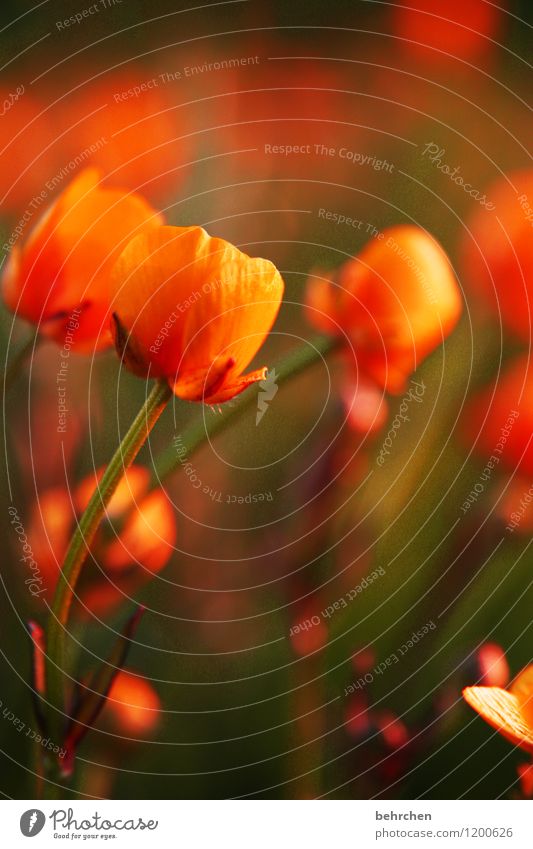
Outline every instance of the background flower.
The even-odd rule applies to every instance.
[[[4,302],[11,310],[36,325],[40,332],[64,346],[67,340],[70,349],[85,352],[109,346],[112,340],[108,329],[110,289],[109,275],[115,261],[127,242],[144,227],[152,227],[161,222],[161,218],[142,197],[121,190],[102,187],[99,172],[88,168],[78,176],[43,215],[21,248],[17,243],[13,248],[2,276]]]
[[[422,230],[412,227],[403,226],[387,229],[376,236],[357,257],[343,264],[331,282],[323,279],[311,279],[308,289],[308,313],[311,321],[324,330],[346,335],[359,368],[379,385],[394,393],[399,393],[405,389],[407,379],[417,367],[449,334],[458,320],[461,310],[461,301],[457,285],[447,258],[438,244]]]
[[[140,588],[167,564],[174,550],[176,539],[176,522],[172,506],[162,490],[158,489],[148,493],[149,475],[145,468],[133,465],[127,472],[113,496],[106,512],[106,523],[102,526],[92,547],[89,562],[83,574],[78,593],[77,615],[91,618],[113,610],[125,599],[134,599]],[[102,469],[96,474],[90,474],[70,493],[65,487],[54,487],[40,494],[34,505],[28,529],[28,538],[42,579],[42,586],[47,599],[52,599],[62,562],[77,521],[86,507],[103,473]]]

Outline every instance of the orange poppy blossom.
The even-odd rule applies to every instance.
[[[494,728],[513,744],[533,755],[533,664],[530,664],[517,676],[508,689],[497,687],[472,686],[463,689],[463,696],[469,705],[475,710]]]
[[[486,194],[494,206],[491,210],[478,205],[466,223],[465,234],[460,244],[461,261],[465,283],[471,287],[477,295],[480,307],[496,315],[510,331],[529,343],[533,326],[533,242],[531,237],[533,218],[533,169],[509,173],[487,187]]]
[[[310,321],[321,330],[346,337],[346,343],[352,346],[359,372],[390,393],[399,394],[405,389],[407,379],[424,359],[451,333],[460,316],[462,303],[457,284],[448,259],[439,244],[422,229],[409,225],[401,225],[386,229],[368,243],[358,256],[347,260],[335,274],[310,277],[307,290],[307,310]]]
[[[387,401],[382,392],[376,384],[362,376],[353,374],[353,369],[348,369],[346,373],[342,375],[339,394],[344,406],[347,425],[352,429],[362,434],[370,434],[377,433],[385,424],[387,420],[389,409]]]
[[[469,0],[468,4],[460,0],[400,0],[391,10],[393,34],[402,40],[401,49],[415,57],[433,63],[443,63],[453,57],[478,63],[485,54],[495,49],[494,41],[498,39],[504,20],[505,3],[496,5],[479,0]],[[461,67],[455,62],[454,71]]]
[[[490,642],[482,644],[476,653],[475,661],[477,668],[477,674],[480,684],[487,686],[494,686],[505,687],[509,681],[510,677],[510,670],[504,649],[496,643]]]
[[[496,379],[475,393],[469,401],[462,420],[461,429],[465,443],[469,445],[475,445],[475,450],[481,457],[489,458],[496,454],[497,466],[501,465],[512,471],[519,470],[522,475],[529,476],[533,475],[533,440],[531,436],[533,429],[533,370],[528,355],[522,355],[514,358],[503,366],[502,371]]]
[[[499,376],[486,386],[474,393],[464,411],[460,430],[463,442],[488,464],[486,470],[494,477],[493,500],[495,516],[505,522],[508,531],[529,535],[533,530],[533,491],[531,485],[533,470],[533,371],[528,355],[522,354],[505,363]],[[465,502],[465,510],[468,503],[475,504],[476,498],[471,494]]]
[[[176,395],[183,399],[214,404],[233,398],[251,384],[266,378],[266,368],[242,374],[261,346],[275,321],[281,302],[284,286],[280,274],[271,262],[260,258],[251,258],[223,239],[211,237],[202,228],[161,226],[143,232],[130,241],[115,264],[112,274],[115,345],[127,368],[139,375],[166,379]]]
[[[2,277],[3,298],[8,308],[21,317],[36,325],[41,333],[73,351],[81,352],[108,347],[112,344],[108,318],[110,292],[109,279],[110,270],[127,241],[141,230],[162,224],[162,217],[140,196],[120,189],[102,187],[98,170],[88,168],[83,171],[61,194],[42,216],[22,246],[14,245]]]
[[[46,110],[45,99],[20,83],[16,78],[7,79],[4,74],[0,89],[0,115],[2,123],[2,142],[0,146],[0,207],[3,216],[8,212],[15,216],[17,229],[41,207],[46,207],[43,197],[46,193],[43,183],[43,174],[54,173],[56,162],[52,151],[56,136],[56,129]],[[10,239],[16,238],[16,229]]]
[[[153,202],[164,204],[175,197],[191,169],[191,162],[199,155],[188,133],[189,123],[184,116],[175,89],[180,83],[165,84],[153,66],[130,62],[127,67],[88,79],[87,69],[83,65],[73,69],[81,83],[62,99],[58,118],[63,132],[62,145],[65,160],[84,150],[91,150],[90,163],[115,182],[131,190],[139,190]],[[166,57],[164,70],[168,71],[170,59]]]
[[[520,782],[522,794],[525,798],[532,799],[533,797],[533,763],[525,763],[518,765],[517,770]]]
[[[123,669],[118,672],[114,679],[106,699],[104,717],[110,719],[116,732],[134,736],[141,736],[154,732],[160,720],[161,703],[158,695],[154,688],[144,676]]]
[[[173,510],[163,491],[159,489],[148,492],[150,476],[146,468],[135,465],[128,469],[111,499],[105,514],[107,522],[103,523],[91,548],[92,555],[97,565],[89,561],[83,571],[78,590],[78,613],[87,612],[99,613],[115,607],[122,600],[123,594],[131,594],[165,566],[173,552],[176,539],[176,528]],[[54,487],[41,494],[33,509],[29,524],[28,537],[41,580],[38,586],[46,597],[52,598],[61,566],[76,522],[85,509],[103,473],[101,468],[96,474],[90,474],[70,493],[66,488]]]

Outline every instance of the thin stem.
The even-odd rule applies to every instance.
[[[154,487],[166,479],[201,447],[204,443],[225,430],[233,421],[237,419],[247,410],[257,404],[257,393],[246,392],[233,406],[227,405],[221,414],[206,421],[204,416],[187,427],[180,438],[180,454],[172,444],[156,458],[152,482]],[[334,337],[318,336],[293,351],[274,368],[276,384],[280,387],[325,358],[328,354],[340,346],[340,340]]]
[[[158,381],[112,458],[72,537],[59,578],[48,622],[46,667],[47,695],[50,706],[50,730],[55,729],[57,739],[61,739],[60,722],[65,706],[63,687],[63,671],[65,667],[65,652],[66,626],[77,580],[107,506],[126,469],[130,466],[172,394],[166,381]],[[257,403],[257,394],[248,392],[233,406],[227,406],[221,415],[206,422],[203,417],[186,429],[180,441],[180,455],[172,445],[164,451],[156,462],[153,477],[154,486],[172,474],[183,462],[184,456],[190,456],[207,441],[223,431],[247,410]],[[339,339],[319,336],[292,352],[274,369],[276,383],[279,387],[322,360],[340,345]]]
[[[48,621],[47,634],[46,676],[48,701],[51,705],[52,726],[58,727],[65,704],[63,689],[63,675],[65,652],[66,627],[77,581],[95,535],[110,500],[125,472],[132,463],[172,395],[172,391],[166,381],[158,381],[153,388],[113,456],[106,470],[74,532],[60,573]]]

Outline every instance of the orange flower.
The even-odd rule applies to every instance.
[[[176,530],[173,510],[164,492],[158,489],[148,493],[149,472],[141,466],[132,466],[121,481],[107,508],[106,515],[108,522],[101,527],[92,547],[92,555],[98,566],[90,562],[84,570],[79,587],[79,597],[87,610],[95,612],[106,610],[120,603],[123,594],[132,594],[147,580],[162,569],[171,556],[176,538]],[[103,473],[103,469],[86,477],[72,494],[59,486],[44,492],[34,506],[29,528],[29,542],[42,579],[40,586],[48,598],[52,597],[60,570],[76,520],[83,513],[96,486]]]
[[[494,47],[493,40],[498,38],[503,16],[502,8],[482,0],[470,0],[466,3],[462,0],[402,0],[392,8],[392,21],[395,35],[403,39],[402,48],[418,58],[422,57],[431,62],[443,63],[450,59],[446,54],[467,60],[478,60],[485,53]],[[461,66],[455,63],[454,70]]]
[[[45,98],[36,94],[34,90],[30,91],[15,78],[7,79],[4,71],[3,82],[0,86],[0,113],[2,129],[2,143],[0,147],[0,207],[3,215],[7,212],[13,213],[17,222],[23,222],[33,216],[47,190],[43,185],[43,175],[54,172],[55,165],[52,148],[58,134],[47,112]]]
[[[515,359],[507,366],[497,380],[475,394],[466,408],[462,423],[463,438],[470,445],[475,444],[475,451],[487,460],[496,454],[496,462],[514,471],[520,469],[521,473],[530,476],[533,472],[533,441],[531,437],[533,429],[533,373],[528,356],[524,355]]]
[[[310,321],[324,331],[347,335],[361,371],[393,394],[403,391],[408,377],[427,356],[448,336],[458,320],[462,306],[458,288],[447,257],[436,241],[419,228],[405,225],[387,229],[371,241],[356,258],[348,260],[331,279],[312,277],[306,294]]]
[[[480,683],[486,686],[498,686],[503,687],[508,683],[510,676],[510,671],[505,652],[503,648],[497,644],[492,642],[487,642],[482,645],[477,652],[476,657],[479,679]]]
[[[177,396],[185,399],[213,403],[226,401],[243,391],[251,383],[265,379],[266,368],[242,374],[264,341],[278,313],[283,291],[283,280],[273,264],[263,259],[249,257],[224,240],[211,237],[200,227],[164,227],[145,231],[134,238],[123,251],[113,270],[115,343],[128,368],[140,375],[166,378]]]
[[[532,237],[533,215],[533,170],[512,173],[489,186],[486,192],[487,197],[493,205],[493,209],[477,208],[467,223],[466,234],[462,242],[461,250],[465,281],[475,289],[483,306],[487,307],[513,332],[528,342],[531,338],[533,323],[533,242]]]
[[[526,763],[518,765],[517,770],[520,782],[522,793],[525,797],[529,799],[533,798],[533,764]]]
[[[386,424],[388,413],[388,405],[383,393],[373,382],[366,379],[362,376],[354,376],[352,369],[347,375],[343,375],[340,390],[340,394],[345,410],[347,424],[354,430],[363,434],[369,434],[377,432]]]
[[[508,690],[497,687],[486,687],[480,686],[468,687],[463,691],[463,695],[468,704],[473,708],[494,728],[515,745],[521,747],[533,755],[533,665],[528,665],[518,676],[510,686]]]
[[[533,441],[531,437],[533,430],[533,371],[528,355],[523,355],[508,362],[499,377],[473,395],[466,407],[461,422],[462,441],[477,454],[488,467],[484,471],[493,472],[494,482],[492,501],[494,516],[505,523],[509,531],[530,535],[533,531],[533,510],[530,505],[531,497],[531,476],[533,472]],[[473,506],[477,501],[471,494],[467,500]]]
[[[107,698],[105,706],[105,713],[113,718],[114,724],[118,732],[139,736],[153,732],[157,726],[160,718],[161,703],[158,695],[152,685],[144,677],[122,669],[115,677]]]
[[[41,218],[22,247],[14,245],[2,279],[4,301],[12,311],[38,326],[41,332],[63,346],[68,343],[69,349],[81,352],[111,345],[111,336],[108,329],[109,290],[109,273],[115,261],[129,239],[145,227],[160,224],[162,219],[142,197],[117,189],[101,188],[99,174],[95,169],[86,169],[69,186]]]
[[[62,98],[58,116],[64,135],[61,140],[64,162],[83,151],[91,150],[90,163],[115,182],[131,190],[139,190],[155,203],[165,203],[177,196],[180,187],[191,171],[191,162],[198,156],[197,149],[189,136],[191,127],[188,116],[184,114],[176,89],[180,87],[179,83],[165,85],[150,66],[130,61],[127,68],[108,72],[93,79],[86,66],[78,67],[80,83],[73,91]],[[169,70],[169,60],[166,56],[164,71]]]

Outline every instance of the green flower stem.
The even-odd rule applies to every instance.
[[[228,426],[245,412],[257,404],[257,393],[247,392],[232,406],[227,404],[220,415],[211,417],[206,421],[203,415],[184,430],[180,440],[180,455],[172,444],[156,458],[152,479],[152,486],[157,486],[168,477],[200,448],[203,444],[228,428]],[[276,385],[281,386],[322,360],[331,352],[340,346],[341,340],[334,337],[318,336],[297,348],[278,364],[274,368],[276,375]]]
[[[66,627],[77,581],[95,535],[110,500],[125,472],[132,463],[172,395],[172,391],[166,381],[161,380],[156,383],[113,456],[103,476],[77,526],[70,543],[59,578],[47,625],[46,644],[47,648],[46,663],[47,698],[49,705],[50,731],[56,730],[54,739],[62,740],[61,729],[62,714],[65,709],[65,692],[64,683]]]
[[[77,581],[106,508],[125,471],[131,464],[172,395],[171,391],[166,381],[158,381],[112,458],[72,537],[58,582],[47,626],[47,638],[46,675],[50,730],[61,741],[61,722],[66,703],[64,683],[66,627]],[[183,462],[185,456],[189,457],[208,440],[225,430],[232,422],[257,403],[257,394],[247,392],[232,406],[227,405],[222,413],[206,422],[203,416],[184,431],[180,442],[181,452],[179,456],[172,445],[162,452],[155,464],[152,483],[156,486],[171,475]],[[340,345],[337,338],[319,336],[292,352],[275,368],[277,385],[281,386],[319,362]]]

